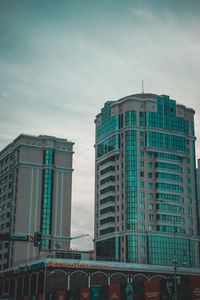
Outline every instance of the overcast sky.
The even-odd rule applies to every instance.
[[[124,96],[141,92],[142,80],[144,80],[144,91],[152,93],[165,94],[180,103],[195,109],[196,131],[197,140],[196,147],[197,157],[200,157],[200,4],[200,0],[142,0],[39,0],[0,0],[0,7],[0,141],[0,149],[5,146],[21,133],[35,135],[44,134],[67,138],[75,143],[72,204],[72,235],[89,233],[91,237],[74,240],[72,244],[72,248],[91,249],[93,234],[94,168],[94,120],[104,103],[109,100],[116,100]]]

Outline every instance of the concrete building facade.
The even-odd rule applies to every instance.
[[[199,265],[198,232],[198,222],[196,214],[197,203],[196,194],[195,140],[194,127],[194,110],[178,104],[167,96],[143,93],[125,97],[116,101],[110,101],[106,102],[100,113],[96,116],[96,141],[95,145],[96,153],[95,180],[95,246],[97,259],[104,259],[135,263],[145,263],[159,265],[172,265],[175,256],[179,264],[187,262],[187,266],[195,266]]]
[[[200,232],[200,159],[197,160],[198,163],[196,172],[197,188],[197,198],[198,208],[197,213],[198,211],[199,226],[199,234]]]
[[[34,234],[34,232],[40,231],[45,235],[70,236],[71,212],[72,161],[73,149],[73,143],[65,139],[48,136],[32,136],[21,134],[11,143],[0,152],[0,233],[20,234],[18,233]],[[0,241],[0,269],[2,270],[11,267],[20,262],[27,261],[46,253],[55,248],[55,241],[44,239],[41,246],[40,253],[38,248],[34,247],[32,242],[12,241]],[[66,242],[61,245],[63,249],[69,249],[69,242]]]

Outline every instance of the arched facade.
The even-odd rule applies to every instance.
[[[70,276],[70,288],[71,290],[76,289],[76,285],[78,289],[81,288],[87,288],[88,286],[88,273],[84,272],[86,271],[80,270],[76,270],[78,271],[73,271]]]
[[[143,265],[143,272],[138,266],[138,269],[131,268],[132,265],[122,264],[120,266],[110,262],[102,262],[101,266],[99,262],[89,261],[83,263],[77,262],[53,262],[51,259],[47,264],[36,263],[30,266],[26,266],[22,272],[20,268],[3,273],[3,272],[0,273],[0,292],[9,293],[11,298],[16,299],[25,296],[32,296],[42,294],[54,293],[60,291],[71,291],[83,288],[89,288],[101,286],[108,286],[117,284],[124,285],[128,283],[135,283],[156,280],[165,280],[174,278],[173,267],[166,270],[163,269],[163,272],[148,268],[145,271]],[[180,276],[179,269],[178,267],[177,273],[177,277]],[[193,274],[183,275],[186,276],[195,275],[193,270]]]
[[[90,277],[90,286],[107,285],[109,284],[108,278],[108,274],[104,273],[106,272],[99,271],[95,271],[97,272],[92,273]]]

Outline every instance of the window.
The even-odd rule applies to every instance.
[[[152,158],[152,153],[148,153],[148,158]]]
[[[149,162],[148,164],[148,168],[152,168],[152,163]]]
[[[144,126],[144,113],[143,112],[139,112],[139,126]]]
[[[153,204],[149,204],[149,210],[153,210]]]
[[[178,181],[183,182],[183,177],[181,177],[178,175],[167,173],[157,172],[156,174],[156,178],[168,179],[169,180]]]
[[[145,225],[143,224],[141,224],[140,227],[141,230],[145,231]]]
[[[144,142],[142,141],[140,141],[140,147],[143,147],[144,146]]]
[[[152,193],[148,193],[148,197],[149,199],[153,199],[153,194]]]
[[[148,177],[150,178],[154,178],[153,177],[152,173],[148,173]]]
[[[145,209],[145,203],[140,203],[140,209]]]
[[[153,183],[149,183],[148,185],[149,189],[152,189],[153,187]]]
[[[140,161],[140,167],[144,167],[144,161]]]
[[[143,157],[144,156],[144,152],[142,151],[140,151],[140,157]]]
[[[140,182],[140,188],[144,188],[144,182]]]
[[[140,177],[144,177],[144,172],[140,172]]]
[[[159,182],[157,183],[156,184],[156,188],[162,189],[173,190],[181,192],[183,192],[183,187],[178,186],[180,185],[168,184]]]
[[[140,136],[143,136],[143,132],[141,130],[140,132]]]
[[[189,234],[192,235],[193,235],[193,229],[189,229]]]
[[[190,174],[190,169],[186,169],[186,173],[189,174]]]
[[[193,224],[193,219],[189,218],[188,220],[188,224],[191,225]]]
[[[153,227],[153,225],[149,225],[149,229],[151,232],[154,228]]]
[[[125,126],[135,126],[136,124],[136,111],[126,111],[125,114]]]
[[[145,242],[145,236],[143,235],[141,236],[140,237],[141,242]]]
[[[151,213],[149,216],[149,220],[152,221],[154,220],[154,217]]]
[[[145,197],[145,193],[144,192],[140,192],[140,198],[144,198]]]
[[[191,184],[191,179],[189,178],[187,178],[187,184]]]
[[[145,214],[141,213],[140,215],[140,219],[143,220],[145,220]]]

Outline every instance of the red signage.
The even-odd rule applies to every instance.
[[[58,291],[57,294],[57,300],[65,300],[66,298],[66,291]]]
[[[190,279],[191,283],[192,299],[193,300],[200,300],[200,276],[191,276]]]
[[[120,288],[120,284],[113,284],[115,285],[110,285],[109,288],[109,299],[112,300],[120,300],[121,298]]]
[[[160,300],[160,281],[158,280],[154,280],[150,281],[145,281],[144,284],[144,294],[145,300]]]
[[[51,259],[48,264],[48,267],[66,267],[81,268],[89,268],[90,266],[90,265],[86,263],[74,262],[75,263],[64,262],[60,261],[62,262],[56,262],[54,263]]]
[[[80,291],[80,300],[90,300],[90,288],[81,288]]]
[[[53,260],[50,260],[48,264],[48,267],[64,267],[81,268],[108,268],[108,266],[104,265],[96,264],[92,264],[76,262],[71,263],[71,262],[62,261],[58,261],[54,262]]]

